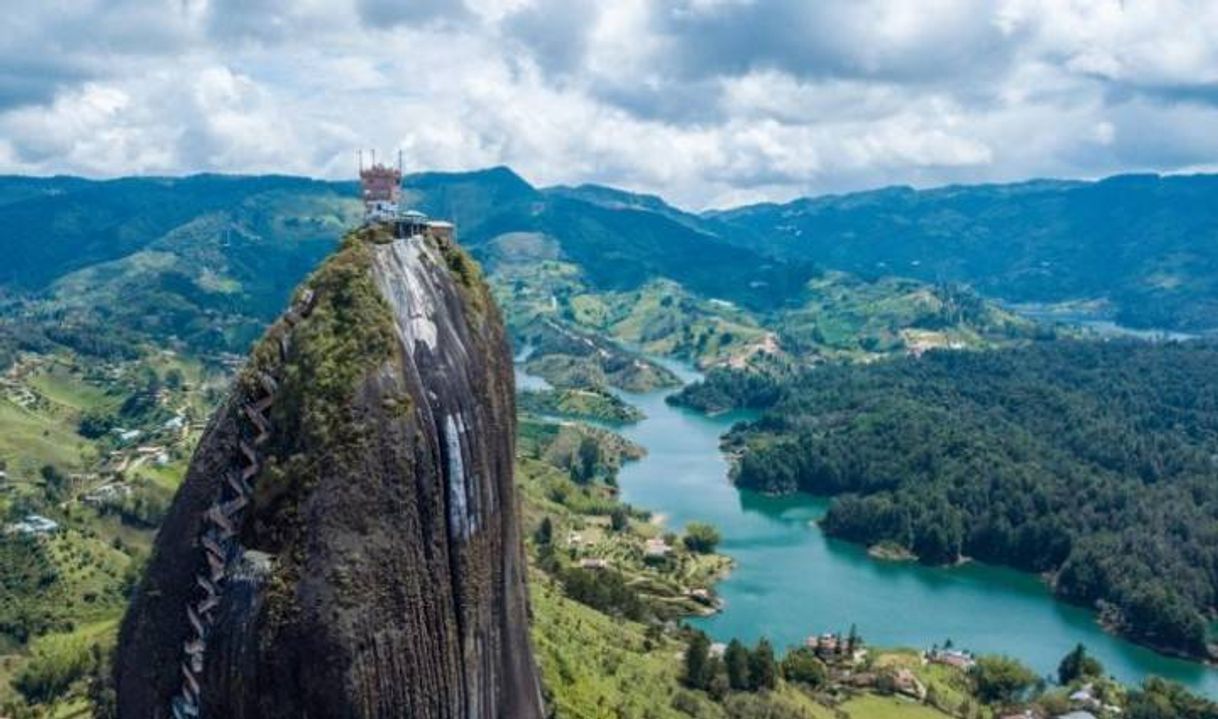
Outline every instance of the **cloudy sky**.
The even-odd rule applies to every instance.
[[[5,3],[0,35],[0,172],[102,176],[210,171],[295,173],[334,178],[353,175],[355,147],[403,148],[409,169],[469,169],[507,163],[535,184],[597,182],[660,194],[691,209],[893,184],[929,185],[1048,176],[1095,177],[1120,171],[1218,171],[1218,0],[891,0],[54,0]]]

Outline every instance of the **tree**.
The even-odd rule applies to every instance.
[[[1103,675],[1104,669],[1101,662],[1088,654],[1084,645],[1080,643],[1061,660],[1058,669],[1058,679],[1060,684],[1067,685],[1078,679],[1090,677],[1099,677]]]
[[[760,639],[750,656],[749,667],[750,688],[754,690],[769,689],[775,688],[777,681],[777,666],[772,645],[765,637]]]
[[[733,638],[729,643],[724,654],[724,658],[729,686],[734,690],[746,690],[750,688],[749,652],[738,639]]]
[[[975,693],[979,699],[988,704],[1011,704],[1036,684],[1038,677],[1032,670],[1013,658],[999,655],[987,655],[979,658],[970,673],[974,683]]]
[[[696,631],[693,635],[686,649],[685,656],[685,681],[689,687],[697,689],[707,689],[711,677],[709,652],[710,644],[708,636],[704,632]]]
[[[576,567],[572,567],[561,572],[562,583],[567,596],[611,616],[622,617],[636,621],[642,621],[647,618],[648,612],[647,606],[635,589],[628,585],[620,572],[607,569],[601,570],[589,570]]]
[[[116,426],[117,419],[110,413],[99,410],[88,410],[82,414],[78,422],[78,433],[82,436],[89,439],[96,439],[103,436]]]
[[[594,437],[585,434],[581,439],[570,467],[570,475],[572,480],[578,483],[586,483],[592,481],[595,477],[601,460],[600,445]]]
[[[1131,698],[1128,705],[1128,718],[1133,719],[1178,719],[1179,715],[1168,698],[1161,695],[1142,693],[1138,693]]]
[[[623,507],[619,506],[613,509],[610,514],[610,521],[612,530],[620,532],[626,529],[628,525],[628,514]]]
[[[847,638],[846,647],[848,655],[853,656],[854,652],[861,646],[862,640],[859,634],[858,635],[857,625],[852,623]]]
[[[711,525],[700,522],[690,522],[686,527],[686,533],[683,540],[686,547],[691,551],[704,554],[712,553],[721,539],[719,532]]]
[[[553,525],[549,516],[543,518],[536,531],[534,537],[536,543],[541,546],[545,546],[551,544],[553,535]]]
[[[716,701],[722,701],[729,693],[730,689],[730,685],[725,673],[723,660],[718,658],[711,658],[708,669],[709,676],[706,689],[709,696]]]
[[[180,389],[185,385],[185,379],[183,374],[178,368],[172,368],[166,373],[165,380],[165,385],[167,388],[175,390]]]
[[[815,688],[823,685],[827,677],[827,669],[811,648],[807,647],[798,647],[788,652],[781,664],[782,675],[787,681],[805,684]]]
[[[53,502],[57,502],[61,500],[68,487],[69,479],[65,474],[53,465],[48,464],[41,467],[40,474],[45,483],[45,493],[48,499]]]
[[[932,563],[951,563],[963,554],[1026,571],[1055,574],[1054,593],[1079,604],[1107,603],[1123,634],[1152,645],[1201,658],[1207,656],[1208,619],[1217,609],[1211,569],[1218,564],[1218,546],[1207,533],[1218,506],[1212,480],[1215,433],[1218,429],[1218,386],[1213,381],[1218,345],[1203,342],[1193,346],[1062,341],[993,353],[930,353],[921,359],[853,367],[825,367],[775,378],[778,391],[760,420],[732,432],[732,444],[742,449],[736,475],[738,486],[782,494],[800,490],[834,497],[821,523],[826,534],[855,542],[896,546]],[[711,375],[685,398],[703,404],[738,403],[739,374],[724,370]],[[941,289],[951,317],[968,316],[973,300],[953,288]],[[1051,455],[1056,471],[1046,472],[1038,465]],[[984,466],[985,482],[976,481],[979,466]]]

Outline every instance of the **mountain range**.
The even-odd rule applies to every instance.
[[[955,186],[926,190],[896,187],[854,194],[803,199],[784,204],[763,204],[711,213],[710,217],[728,226],[748,229],[749,248],[789,260],[808,261],[869,276],[893,274],[933,281],[965,282],[985,296],[1021,303],[1089,303],[1117,322],[1134,327],[1211,331],[1218,323],[1218,175],[1123,175],[1095,182],[1037,181],[1001,185]]]
[[[536,188],[504,166],[475,172],[410,174],[402,183],[409,205],[457,223],[462,242],[492,273],[501,261],[560,259],[578,266],[592,290],[632,291],[659,277],[675,281],[688,291],[762,312],[804,303],[808,280],[827,270],[847,272],[866,281],[905,276],[931,284],[963,283],[991,300],[1058,305],[1133,326],[1192,331],[1213,329],[1218,306],[1218,176],[1120,176],[1096,182],[1048,181],[921,190],[896,188],[699,213],[685,212],[655,197],[598,186]],[[99,340],[86,336],[99,322],[181,340],[193,347],[243,352],[305,274],[331,249],[340,229],[358,222],[355,184],[291,177],[198,175],[180,178],[126,178],[98,181],[69,177],[0,177],[0,302],[5,303],[0,347],[38,344],[29,322],[53,316],[59,336],[84,347]]]

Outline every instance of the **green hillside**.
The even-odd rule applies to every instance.
[[[766,259],[740,243],[753,233],[678,210],[658,199],[595,186],[536,189],[505,167],[476,172],[412,174],[403,183],[408,203],[457,222],[462,242],[487,269],[517,331],[535,316],[548,316],[580,329],[612,336],[645,352],[683,357],[702,364],[747,363],[753,356],[788,348],[789,354],[851,359],[935,344],[976,344],[995,327],[944,326],[938,335],[911,335],[936,309],[931,285],[889,277],[866,281],[846,273],[816,271],[802,264]],[[58,346],[103,358],[129,357],[140,342],[181,343],[196,353],[242,353],[305,273],[333,246],[334,237],[359,220],[352,184],[283,177],[233,177],[204,175],[181,178],[133,178],[99,182],[70,178],[0,178],[1,250],[13,259],[0,272],[0,363],[9,363],[20,349],[43,352]]]
[[[926,190],[897,187],[862,193],[803,199],[781,205],[764,204],[718,212],[707,217],[753,233],[748,246],[779,257],[867,275],[894,274],[935,282],[950,281],[968,283],[984,295],[1016,302],[1055,303],[1076,300],[1097,300],[1102,314],[1130,326],[1209,331],[1218,324],[1218,175],[1175,176],[1129,175],[1092,182],[1037,181],[1005,185],[955,186]]]

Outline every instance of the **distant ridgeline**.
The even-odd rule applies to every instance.
[[[364,214],[353,183],[275,176],[252,177],[200,175],[181,178],[129,178],[99,182],[74,178],[0,177],[0,257],[0,358],[18,348],[42,351],[61,345],[94,356],[122,356],[143,340],[182,342],[194,350],[243,353],[285,303],[291,291],[335,245],[335,238]],[[651,199],[617,192],[534,188],[505,167],[480,172],[405,176],[400,196],[402,204],[461,224],[464,245],[479,259],[494,260],[494,240],[506,233],[532,233],[553,239],[561,257],[582,266],[594,288],[630,289],[659,276],[674,279],[696,292],[762,307],[796,293],[808,274],[722,241],[711,224]]]
[[[577,266],[592,291],[630,291],[660,277],[675,281],[688,291],[760,312],[802,303],[814,262],[821,269],[850,271],[867,278],[891,275],[969,284],[984,296],[1020,302],[1091,301],[1089,307],[1131,325],[1193,330],[1210,328],[1218,306],[1218,177],[1116,177],[1099,183],[1043,182],[919,191],[894,189],[699,214],[683,212],[654,197],[594,186],[535,188],[504,167],[469,173],[425,173],[403,177],[402,204],[461,223],[464,244],[495,276],[505,238],[539,238],[545,240],[534,261],[560,260]],[[291,290],[362,214],[353,184],[277,176],[252,177],[200,175],[182,178],[126,178],[104,182],[70,178],[0,177],[0,255],[0,362],[17,347],[41,351],[60,345],[97,356],[122,356],[148,337],[160,345],[172,338],[196,350],[244,352],[286,300]]]
[[[1097,182],[1036,181],[1001,185],[955,186],[918,191],[905,187],[798,200],[781,205],[762,204],[714,213],[711,217],[741,231],[722,235],[778,257],[811,262],[868,276],[892,274],[937,282],[967,282],[984,295],[1019,302],[1053,303],[1077,299],[1095,300],[1125,326],[1204,331],[1218,327],[1218,175],[1168,176],[1140,175],[1114,177]]]
[[[738,485],[776,494],[800,491],[836,497],[822,523],[828,533],[864,543],[893,543],[930,563],[951,563],[967,556],[1051,575],[1058,596],[1100,608],[1102,621],[1134,639],[1172,653],[1207,656],[1207,625],[1218,606],[1218,351],[1214,344],[1091,343],[1060,341],[1013,350],[985,352],[931,352],[923,357],[859,367],[825,367],[785,381],[744,381],[735,374],[716,374],[690,394],[732,397],[736,404],[768,407],[760,419],[733,432],[728,441],[743,452],[734,474]]]

